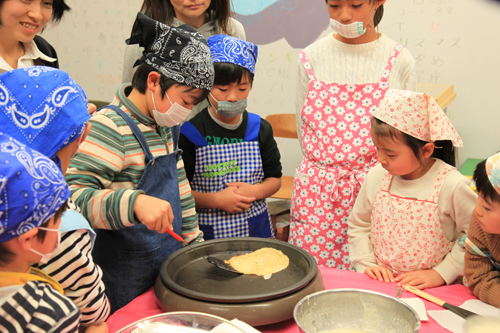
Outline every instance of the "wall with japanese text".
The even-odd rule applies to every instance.
[[[460,162],[469,157],[484,158],[500,150],[500,142],[496,134],[500,121],[498,85],[500,44],[500,4],[486,0],[389,0],[385,6],[385,15],[378,29],[407,47],[416,58],[418,81],[424,83],[439,83],[454,84],[457,98],[448,109],[448,114],[462,137],[466,146],[460,150]],[[259,44],[259,55],[254,86],[249,99],[249,111],[257,113],[263,117],[275,113],[295,113],[295,89],[297,74],[297,55],[302,48],[330,32],[325,0],[233,0],[236,17],[245,27],[248,40]],[[43,35],[56,49],[59,55],[61,69],[68,71],[73,78],[82,85],[89,98],[110,101],[121,82],[121,76],[124,41],[128,36],[135,16],[143,0],[65,0],[73,9],[58,26],[48,27]],[[286,174],[291,174],[301,159],[298,143],[287,140],[280,140]]]

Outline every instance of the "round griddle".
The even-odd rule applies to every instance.
[[[303,288],[282,297],[266,301],[249,303],[224,303],[203,301],[191,298],[180,294],[173,291],[164,285],[159,275],[155,284],[155,293],[158,304],[165,312],[178,311],[193,311],[212,314],[230,320],[236,318],[254,327],[258,326],[271,324],[287,320],[293,318],[293,311],[296,304],[306,296],[325,289],[320,270],[318,270],[317,274],[310,283]]]
[[[227,238],[207,241],[186,247],[173,253],[163,262],[160,272],[160,277],[163,284],[170,289],[184,296],[204,301],[224,303],[245,303],[261,301],[278,298],[292,293],[306,286],[317,275],[317,265],[315,259],[306,251],[288,243],[272,239],[246,237],[244,238]],[[224,260],[235,256],[253,252],[264,247],[270,247],[281,251],[289,257],[289,266],[284,270],[273,274],[268,280],[261,276],[251,275],[237,275],[220,269],[209,263],[202,256],[212,256]]]

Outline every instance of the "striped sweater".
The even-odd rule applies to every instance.
[[[32,266],[39,269],[59,282],[64,291],[64,295],[73,301],[79,308],[81,312],[81,325],[86,326],[103,322],[107,319],[110,313],[110,305],[105,292],[105,288],[102,278],[103,273],[100,267],[94,263],[91,252],[93,243],[92,236],[89,230],[85,229],[80,229],[62,233],[61,237],[60,246],[47,263],[47,264],[38,263]],[[68,203],[69,210],[80,211],[76,205],[70,199]]]
[[[80,312],[77,306],[47,283],[40,281],[29,281],[24,285],[16,285],[0,287],[0,332],[7,332],[11,333],[18,332],[55,332],[78,332],[78,328],[80,321]]]
[[[133,208],[137,196],[145,192],[135,189],[145,169],[145,154],[134,134],[123,118],[113,110],[104,109],[90,119],[91,129],[86,139],[81,145],[77,154],[72,160],[66,175],[66,179],[72,192],[72,199],[81,210],[84,216],[94,228],[109,229],[116,230],[141,223],[134,217]],[[130,85],[121,85],[112,103],[122,109],[138,126],[146,140],[153,156],[162,156],[174,151],[171,131],[169,127],[157,127],[154,119],[144,114],[128,99],[126,92],[130,91]],[[198,226],[198,219],[195,208],[195,203],[191,193],[191,189],[185,173],[183,161],[181,157],[177,164],[179,189],[181,198],[182,218],[182,236],[186,242],[196,242],[201,240],[203,235]],[[161,186],[161,178],[157,183]]]
[[[40,269],[45,273],[52,277],[60,283],[64,291],[64,295],[71,299],[80,309],[82,314],[81,325],[86,326],[103,322],[108,318],[110,311],[110,306],[106,296],[104,284],[102,281],[102,270],[93,261],[91,254],[92,242],[89,230],[80,230],[70,231],[61,235],[61,242],[58,250],[47,264],[38,264],[34,266]]]

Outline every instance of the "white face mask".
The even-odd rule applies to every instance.
[[[36,254],[41,256],[40,263],[45,264],[46,264],[59,248],[61,237],[61,233],[59,228],[57,229],[53,229],[41,227],[38,227],[38,229],[48,231],[57,232],[58,234],[58,239],[57,244],[54,249],[50,252],[49,253],[43,254],[31,248],[30,247],[30,251],[34,252]]]
[[[354,22],[350,24],[346,25],[339,22],[331,18],[330,21],[330,26],[334,32],[340,35],[345,38],[356,38],[362,36],[366,32],[366,28],[364,28],[364,22],[367,18],[371,16],[372,11],[374,6],[367,16],[363,21]]]
[[[156,122],[160,126],[165,126],[172,127],[178,125],[183,121],[184,121],[191,111],[191,110],[184,107],[180,105],[176,102],[172,103],[167,93],[165,93],[171,105],[171,107],[164,113],[157,111],[154,99],[153,91],[151,91],[153,104],[154,106],[153,112],[153,116]]]

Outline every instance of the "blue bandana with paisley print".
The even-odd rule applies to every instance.
[[[81,87],[64,71],[50,67],[36,66],[12,70],[0,74],[0,115],[1,131],[45,155],[59,163],[56,152],[73,142],[82,134],[90,117],[88,113],[87,98]]]
[[[214,63],[222,62],[235,64],[247,69],[253,74],[255,74],[255,69],[258,53],[258,46],[252,43],[244,41],[235,37],[224,35],[215,35],[210,37],[207,41],[211,52],[212,59]]]
[[[56,164],[43,154],[30,148],[4,133],[0,133],[0,243],[11,240],[48,221],[67,200],[70,194],[69,188],[60,169]]]

